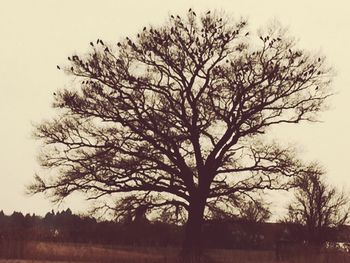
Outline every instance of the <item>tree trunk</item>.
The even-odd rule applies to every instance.
[[[203,218],[206,200],[206,198],[199,195],[192,199],[189,205],[188,218],[185,228],[185,236],[181,256],[184,262],[190,262],[197,263],[201,261],[201,237]]]

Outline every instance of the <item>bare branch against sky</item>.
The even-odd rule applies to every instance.
[[[142,26],[151,24],[156,25],[163,23],[170,13],[186,13],[189,7],[201,12],[211,9],[223,10],[237,18],[243,16],[249,19],[250,26],[253,30],[262,25],[266,25],[272,19],[278,19],[283,26],[288,26],[292,35],[300,39],[300,46],[306,49],[317,51],[321,50],[338,74],[332,85],[337,93],[330,101],[330,110],[321,115],[322,123],[292,127],[288,125],[272,130],[272,137],[287,142],[297,142],[303,150],[301,157],[309,160],[318,159],[327,170],[328,181],[340,185],[347,186],[349,156],[346,150],[350,148],[350,121],[346,114],[350,111],[348,100],[350,92],[347,88],[350,78],[349,54],[350,38],[348,34],[350,19],[346,12],[348,8],[345,1],[331,2],[307,1],[295,1],[289,4],[279,1],[252,1],[247,3],[227,1],[154,1],[150,2],[130,1],[101,1],[96,5],[80,1],[27,1],[7,1],[0,10],[0,31],[2,38],[0,49],[1,60],[0,67],[0,117],[2,121],[0,132],[1,143],[0,154],[1,171],[0,208],[9,213],[16,210],[43,214],[53,206],[41,196],[29,197],[24,195],[24,186],[31,181],[33,174],[40,171],[36,161],[39,146],[32,138],[32,122],[39,122],[52,116],[51,105],[53,101],[53,93],[62,87],[69,86],[65,74],[55,68],[57,64],[61,65],[72,52],[88,50],[90,42],[100,38],[112,44],[118,42],[125,36],[139,31]],[[62,208],[69,206],[79,212],[85,207],[78,196],[63,204]]]

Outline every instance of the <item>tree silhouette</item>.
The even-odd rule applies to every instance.
[[[239,240],[241,247],[250,248],[254,248],[256,249],[260,247],[264,237],[263,232],[264,223],[270,218],[271,214],[267,203],[262,199],[257,198],[241,204],[239,208],[239,218],[238,223],[239,229],[238,233],[241,233],[241,239]]]
[[[131,200],[146,208],[157,209],[165,208],[176,216],[180,216],[187,210],[186,234],[183,251],[199,253],[201,227],[207,202],[221,208],[241,195],[263,189],[277,189],[285,187],[283,176],[291,176],[298,172],[295,168],[297,160],[288,149],[282,149],[276,144],[268,145],[257,139],[267,132],[269,127],[285,123],[296,123],[315,120],[317,113],[324,108],[325,99],[329,96],[330,69],[325,66],[325,58],[312,55],[297,48],[295,42],[278,26],[271,27],[257,36],[248,33],[247,22],[243,20],[236,22],[215,12],[198,15],[190,10],[185,17],[171,16],[165,25],[157,27],[146,27],[133,39],[128,37],[115,45],[100,42],[91,44],[91,50],[87,55],[69,57],[69,65],[59,67],[73,77],[72,88],[63,89],[56,92],[54,105],[60,114],[56,117],[37,126],[35,136],[43,141],[41,165],[56,171],[55,176],[36,176],[36,182],[30,187],[33,192],[49,192],[59,200],[76,191],[82,191],[91,199],[99,199],[114,194],[121,198],[132,196]]]
[[[306,172],[301,174],[295,181],[297,188],[295,194],[295,200],[288,206],[288,215],[285,221],[289,223],[293,223],[300,224],[306,227],[303,237],[312,245],[318,245],[324,243],[327,239],[331,238],[331,228],[335,229],[340,226],[344,225],[347,221],[349,216],[349,198],[344,193],[339,191],[335,188],[330,186],[325,183],[322,177],[325,173],[316,165],[312,165]]]
[[[253,200],[255,201],[250,201],[244,206],[240,208],[240,218],[246,221],[256,223],[260,223],[265,222],[270,218],[271,214],[271,213],[267,204],[265,204],[263,200]]]

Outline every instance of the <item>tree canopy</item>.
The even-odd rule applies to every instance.
[[[246,20],[234,21],[226,15],[209,11],[198,16],[192,9],[183,17],[171,15],[165,25],[144,27],[135,37],[129,37],[115,44],[108,44],[99,39],[91,44],[88,54],[75,54],[68,58],[68,65],[59,67],[73,77],[72,86],[56,92],[54,105],[58,113],[57,117],[42,123],[36,127],[35,136],[43,141],[41,165],[56,172],[50,177],[37,176],[32,188],[34,192],[48,191],[60,200],[75,191],[84,192],[90,199],[97,199],[114,194],[119,194],[119,200],[126,199],[139,204],[135,206],[127,205],[128,209],[142,205],[147,209],[167,209],[173,217],[187,214],[188,225],[192,227],[202,220],[206,205],[223,209],[239,195],[247,195],[262,189],[280,189],[286,186],[285,176],[293,176],[298,172],[299,162],[289,149],[282,148],[275,144],[264,144],[262,138],[270,127],[282,124],[316,120],[317,113],[325,108],[325,99],[332,94],[329,87],[331,72],[323,56],[317,56],[298,48],[295,41],[278,25],[271,26],[257,34],[249,30]]]
[[[288,215],[286,219],[287,222],[299,224],[305,226],[307,230],[303,237],[312,244],[319,244],[324,242],[331,238],[331,234],[336,228],[345,224],[349,218],[349,198],[345,193],[338,190],[334,187],[327,184],[324,178],[324,171],[316,165],[312,165],[308,171],[301,174],[296,178],[295,183],[297,187],[295,192],[295,196],[288,208]]]

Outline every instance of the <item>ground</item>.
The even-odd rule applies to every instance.
[[[58,243],[42,242],[29,242],[20,247],[21,258],[27,258],[26,260],[12,259],[0,259],[0,263],[57,263],[80,262],[133,263],[178,263],[178,249],[172,248],[120,247],[107,246],[88,244]],[[203,263],[271,263],[275,262],[286,263],[308,263],[312,262],[323,263],[350,263],[350,254],[337,251],[322,252],[310,254],[310,251],[294,251],[285,256],[284,260],[276,261],[275,254],[272,250],[259,251],[245,250],[212,249],[205,251]]]

